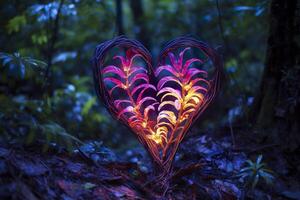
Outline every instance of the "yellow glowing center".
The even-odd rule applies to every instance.
[[[136,107],[134,107],[133,111],[136,112],[138,111],[138,108]]]
[[[162,134],[166,131],[166,127],[161,127],[157,129],[156,132],[152,131],[151,130],[151,134],[146,136],[149,137],[147,138],[153,141],[157,144],[162,144],[162,139],[165,138]]]
[[[185,87],[183,87],[185,91],[191,90],[190,89],[192,86],[192,84],[190,83],[186,85],[183,86]]]
[[[188,116],[189,115],[182,115],[180,118],[180,122],[184,121]]]
[[[151,140],[152,139],[155,143],[160,144],[162,143],[162,136],[158,134],[153,134],[149,136]]]
[[[124,66],[124,71],[127,72],[129,71],[129,66]]]
[[[147,124],[148,123],[144,122],[142,124],[143,128],[146,128]]]

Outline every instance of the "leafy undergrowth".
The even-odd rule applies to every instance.
[[[112,151],[98,143],[92,142],[81,146],[72,154],[52,149],[46,153],[41,153],[36,144],[25,148],[19,145],[1,145],[0,150],[0,199],[63,199],[67,200],[78,199],[162,199],[161,195],[155,192],[152,187],[149,161],[144,151],[138,148],[129,150],[123,155],[117,155]],[[170,186],[165,194],[165,199],[272,199],[297,199],[297,193],[287,190],[288,186],[276,177],[276,184],[269,186],[259,177],[256,188],[247,188],[247,180],[238,175],[247,169],[247,155],[242,151],[232,148],[229,139],[224,138],[216,142],[205,136],[201,137],[194,137],[184,142],[177,156]]]

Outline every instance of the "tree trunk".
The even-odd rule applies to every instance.
[[[265,67],[260,86],[260,88],[255,98],[252,110],[250,116],[255,123],[256,127],[263,128],[263,130],[272,130],[272,132],[266,132],[273,139],[282,139],[282,137],[288,133],[292,133],[299,132],[299,127],[298,118],[296,110],[299,110],[299,71],[299,66],[300,54],[299,50],[300,18],[300,0],[290,0],[286,1],[278,0],[272,0],[270,7],[270,23],[266,54]]]
[[[123,13],[122,4],[122,0],[116,0],[116,25],[118,33],[118,35],[122,35],[124,34],[123,21]]]
[[[149,35],[150,35],[144,22],[145,21],[144,16],[144,12],[141,0],[130,0],[130,5],[133,16],[133,21],[134,19],[136,37],[141,41],[143,45],[149,49],[150,47],[150,40]]]

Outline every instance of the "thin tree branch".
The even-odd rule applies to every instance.
[[[55,45],[58,39],[59,29],[60,28],[59,24],[61,11],[64,3],[64,0],[61,0],[58,7],[57,13],[54,19],[53,26],[51,27],[51,26],[49,27],[53,30],[51,36],[50,41],[48,41],[47,62],[48,65],[47,66],[45,73],[45,83],[47,83],[49,76],[50,70],[52,66],[52,61],[55,49]],[[50,17],[49,20],[51,21]]]

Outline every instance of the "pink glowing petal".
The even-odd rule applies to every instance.
[[[181,93],[177,90],[173,88],[169,87],[166,87],[164,88],[158,91],[160,92],[157,93],[157,97],[158,96],[163,93],[167,92],[167,95],[176,97],[177,99],[181,99]]]
[[[113,58],[114,60],[119,59],[120,59],[122,67],[123,66],[128,66],[128,61],[125,57],[121,56],[117,55],[119,56],[114,56]]]
[[[135,95],[135,94],[139,89],[144,88],[148,88],[146,89],[151,88],[155,90],[157,89],[153,86],[153,85],[145,83],[146,84],[142,84],[135,87],[134,88],[131,93],[132,96]]]
[[[149,84],[148,83],[148,87],[144,87],[140,92],[138,96],[137,101],[140,101],[144,93],[147,89],[152,89],[156,91],[156,89],[153,85]]]
[[[123,114],[128,113],[133,113],[133,107],[131,106],[129,106],[119,112],[118,114],[118,118],[120,118]]]
[[[178,65],[182,67],[183,63],[183,60],[184,54],[186,51],[191,49],[192,48],[188,47],[186,48],[182,51],[180,52],[179,57]]]
[[[132,126],[142,123],[142,122],[143,121],[136,116],[134,115],[128,118],[128,123]]]
[[[116,107],[117,108],[119,108],[120,104],[125,103],[129,103],[129,104],[133,103],[129,100],[116,100],[115,99],[114,104]]]
[[[126,53],[126,57],[128,66],[132,66],[132,63],[135,58],[140,57],[144,57],[139,53],[135,49],[131,48],[127,50]]]
[[[141,67],[132,67],[129,72],[129,75],[127,76],[130,76],[139,71],[140,70],[145,71],[143,72],[147,73],[147,70],[145,68]]]
[[[139,102],[136,103],[138,103],[138,107],[139,107],[144,103],[147,101],[150,101],[151,100],[156,102],[156,99],[152,97],[146,97],[142,98]]]
[[[160,103],[158,109],[159,112],[164,106],[169,105],[170,105],[176,108],[176,106],[175,101],[164,101]]]
[[[134,56],[130,58],[129,65],[130,66],[132,66],[133,60],[138,57],[144,58],[143,57],[141,54],[135,54]]]
[[[124,85],[117,85],[115,86],[109,90],[109,95],[112,96],[113,91],[118,88],[123,89],[124,89],[123,86]]]
[[[155,75],[156,77],[159,76],[160,73],[164,70],[168,71],[169,72],[175,76],[177,75],[177,72],[176,71],[172,66],[168,65],[165,65],[158,67],[155,72]]]
[[[186,75],[185,73],[184,82],[189,82],[191,78],[195,75],[202,74],[205,76],[209,75],[208,74],[205,70],[201,70],[195,68],[189,69],[188,68]]]
[[[122,86],[123,84],[123,82],[115,78],[111,77],[107,77],[102,80],[105,82],[110,82],[115,84],[119,86]]]
[[[109,73],[113,73],[118,75],[122,78],[125,78],[125,75],[123,71],[119,68],[115,66],[108,66],[106,67],[102,70],[103,75],[104,74]]]
[[[200,86],[195,86],[191,88],[190,91],[195,92],[199,90],[206,92],[208,91],[207,88]]]
[[[179,71],[181,66],[179,66],[177,60],[175,56],[172,52],[169,52],[168,54],[170,59],[171,65],[178,71]]]
[[[109,90],[109,93],[111,97],[113,91],[118,88],[124,89],[123,88],[123,82],[115,78],[109,77],[107,77],[102,80],[105,82],[110,82],[116,84],[114,87]]]
[[[193,79],[191,82],[193,86],[194,85],[199,82],[203,82],[207,84],[209,86],[210,85],[209,81],[203,78],[195,78],[197,79]]]
[[[174,82],[180,85],[181,87],[182,85],[182,83],[176,78],[171,76],[167,76],[163,78],[159,81],[157,87],[159,91],[167,82]]]
[[[192,63],[196,62],[200,62],[202,65],[203,61],[201,60],[196,58],[192,58],[192,59],[187,60],[184,65],[183,68],[183,74],[185,74],[188,68]]]
[[[131,79],[130,82],[129,86],[135,85],[134,84],[135,82],[139,80],[143,80],[146,81],[147,84],[149,81],[149,79],[147,75],[145,74],[136,74],[138,75],[134,76],[135,77]]]

